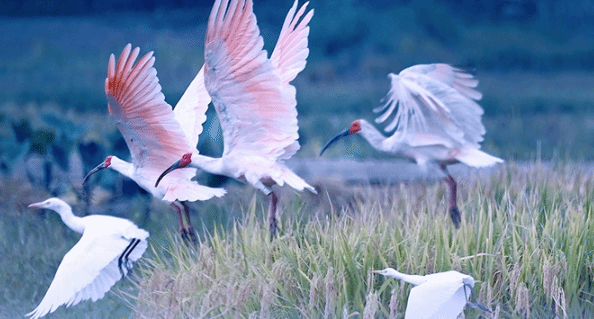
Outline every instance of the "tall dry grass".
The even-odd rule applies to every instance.
[[[381,187],[364,186],[344,188],[334,185],[319,185],[320,197],[315,200],[297,198],[284,202],[281,235],[271,241],[263,214],[263,206],[255,195],[244,208],[244,214],[228,232],[215,231],[206,237],[195,250],[186,248],[174,235],[169,242],[153,246],[153,255],[141,266],[135,315],[139,318],[200,318],[223,317],[252,318],[353,318],[402,317],[410,288],[408,284],[375,275],[370,271],[390,266],[406,273],[425,274],[453,269],[472,275],[477,281],[478,299],[494,311],[489,315],[472,309],[466,310],[466,317],[523,318],[577,318],[594,316],[594,269],[594,170],[585,164],[569,163],[516,165],[512,163],[500,166],[490,175],[476,173],[460,178],[459,197],[463,220],[459,230],[454,229],[446,212],[446,187],[440,183],[412,183]]]

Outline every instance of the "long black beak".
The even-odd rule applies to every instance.
[[[180,168],[180,164],[181,160],[176,162],[168,168],[160,175],[155,184],[155,187],[157,187],[163,177],[172,171],[176,169]]]
[[[320,156],[321,156],[328,147],[339,140],[345,137],[350,135],[350,131],[351,130],[347,129],[343,131],[326,143],[322,150],[321,149]]]
[[[101,164],[100,164],[90,171],[88,173],[84,178],[82,184],[83,185],[85,185],[87,181],[90,177],[90,176],[99,171],[105,168],[106,168],[102,162]]]

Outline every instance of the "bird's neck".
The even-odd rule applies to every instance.
[[[129,178],[134,180],[133,176],[134,174],[134,166],[133,164],[120,159],[116,156],[112,156],[111,161],[111,163],[109,167],[110,168]]]
[[[57,211],[60,216],[62,220],[68,227],[74,231],[82,234],[84,231],[84,224],[81,217],[78,217],[74,215],[70,206],[66,206],[62,207]]]
[[[217,158],[206,156],[199,154],[192,154],[192,161],[190,166],[196,168],[201,169],[209,173],[219,175],[231,176],[229,171],[224,167],[222,158]]]
[[[361,120],[361,124],[362,128],[359,134],[365,139],[376,149],[380,151],[386,152],[388,151],[384,145],[386,138],[383,134],[372,125],[365,121]]]
[[[407,282],[416,286],[426,282],[426,280],[424,276],[404,274],[392,269],[387,275],[388,276]]]

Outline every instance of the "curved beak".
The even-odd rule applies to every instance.
[[[180,164],[181,160],[176,162],[168,168],[160,175],[155,184],[155,187],[157,187],[163,177],[172,171],[176,169],[180,168]]]
[[[99,171],[105,168],[106,168],[102,162],[101,164],[100,164],[90,171],[88,173],[84,178],[82,184],[85,185],[87,181],[90,177],[90,176]]]
[[[350,131],[351,130],[347,129],[341,132],[325,144],[325,145],[320,153],[320,157],[328,147],[334,143],[343,138],[350,135]]]

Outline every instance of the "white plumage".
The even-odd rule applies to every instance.
[[[112,169],[133,180],[140,186],[157,198],[169,203],[178,213],[181,234],[185,241],[188,235],[192,241],[196,240],[187,206],[182,202],[187,201],[207,200],[213,197],[222,197],[225,193],[225,189],[203,186],[192,180],[196,173],[193,169],[178,170],[157,187],[155,182],[161,172],[177,159],[190,149],[196,150],[199,135],[202,131],[202,125],[206,119],[205,112],[210,102],[210,97],[204,86],[204,69],[200,70],[174,109],[165,101],[154,64],[155,59],[150,51],[137,61],[140,51],[138,47],[133,49],[129,43],[122,52],[117,62],[113,53],[110,57],[108,65],[108,75],[105,82],[105,90],[110,115],[120,131],[130,151],[132,162],[127,162],[111,155],[86,175],[83,184],[96,172],[107,168]]]
[[[468,275],[455,271],[450,271],[426,275],[424,276],[403,274],[391,268],[387,268],[383,270],[373,271],[385,276],[395,278],[409,283],[416,286],[410,291],[405,314],[405,319],[454,319],[458,317],[466,305],[486,311],[490,311],[484,306],[471,300],[471,296],[475,296],[473,289],[475,282],[474,278]]]
[[[481,120],[483,110],[475,101],[481,98],[482,94],[474,89],[479,83],[471,74],[446,64],[415,65],[402,71],[397,75],[392,73],[388,76],[391,82],[390,90],[384,98],[382,105],[373,110],[377,113],[381,113],[376,119],[376,123],[388,123],[385,127],[385,132],[393,132],[391,136],[386,137],[370,123],[363,119],[354,120],[349,128],[340,133],[328,142],[321,151],[320,155],[332,144],[344,137],[355,134],[360,134],[376,149],[416,162],[423,172],[427,172],[430,164],[441,169],[446,176],[445,180],[450,188],[450,216],[457,228],[461,220],[456,201],[456,183],[445,167],[450,164],[463,163],[472,167],[487,167],[504,161],[479,150],[485,130]]]
[[[88,299],[95,301],[102,298],[107,291],[132,268],[132,264],[141,257],[147,247],[148,232],[139,228],[128,220],[111,216],[95,215],[80,217],[73,215],[71,207],[63,201],[57,198],[51,198],[42,202],[31,204],[30,208],[50,209],[58,213],[65,224],[74,231],[83,234],[75,246],[65,255],[56,272],[55,276],[40,304],[31,312],[26,315],[34,319],[39,318],[54,311],[61,305],[68,307]]]
[[[309,22],[313,15],[313,10],[306,12],[307,2],[298,10],[296,0],[286,16],[278,41],[270,58],[263,48],[263,41],[254,15],[252,0],[216,0],[209,18],[205,43],[204,83],[219,118],[224,137],[224,149],[222,158],[212,158],[201,155],[191,149],[160,175],[157,185],[162,177],[179,168],[194,167],[216,174],[229,176],[250,184],[270,197],[270,230],[274,234],[276,227],[276,209],[277,197],[270,186],[287,184],[298,190],[307,189],[315,193],[315,189],[285,166],[282,161],[294,155],[299,148],[298,135],[296,89],[290,83],[305,66],[309,52],[308,47]]]

